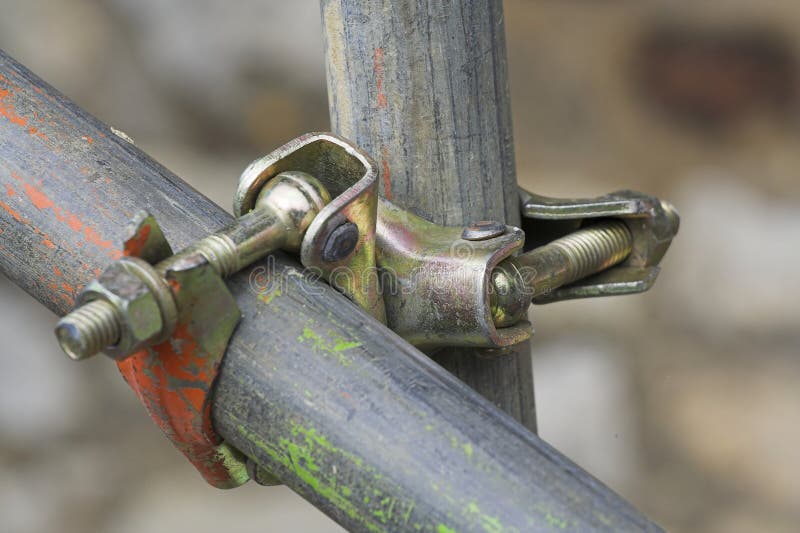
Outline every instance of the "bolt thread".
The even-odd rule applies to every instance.
[[[282,173],[283,180],[273,179],[271,190],[276,197],[262,198],[264,190],[259,195],[258,211],[266,210],[252,220],[244,221],[249,215],[245,215],[235,224],[208,236],[154,266],[158,275],[164,277],[169,269],[192,254],[199,253],[205,258],[218,275],[224,278],[234,274],[243,266],[287,243],[286,232],[294,232],[298,247],[304,233],[313,218],[331,199],[327,191],[315,178],[303,173]],[[57,326],[56,333],[63,350],[73,359],[83,359],[117,343],[122,333],[123,325],[115,307],[109,303],[97,301],[78,308],[63,318]],[[281,207],[291,211],[291,217],[297,218],[297,227],[286,228],[283,222],[277,219],[273,210]],[[306,205],[298,207],[291,202],[302,187]],[[287,200],[278,197],[286,192],[286,186],[290,189]]]
[[[195,249],[203,254],[218,274],[224,278],[231,275],[239,270],[239,254],[236,246],[230,238],[216,234],[212,234],[196,243]]]
[[[625,260],[632,250],[632,236],[627,226],[619,220],[608,220],[579,230],[520,256],[506,260],[495,268],[492,279],[493,287],[491,303],[493,321],[498,328],[515,324],[525,315],[530,299],[606,269]],[[521,276],[520,271],[533,272],[533,277]]]
[[[96,300],[81,306],[61,319],[56,328],[56,334],[62,348],[70,358],[77,360],[88,358],[98,353],[105,348],[116,344],[120,337],[119,321],[114,306],[105,300]]]
[[[630,254],[632,247],[632,236],[629,229],[622,221],[605,221],[583,229],[554,241],[549,245],[558,249],[565,254],[568,259],[568,265],[563,284],[568,284],[590,275],[601,271],[622,261]]]
[[[174,255],[161,262],[155,266],[158,273],[164,277],[168,269],[178,261],[186,257],[190,254],[198,252],[203,255],[218,275],[224,278],[229,276],[239,270],[239,254],[235,243],[229,238],[223,235],[215,234],[211,234],[190,246],[189,248]]]

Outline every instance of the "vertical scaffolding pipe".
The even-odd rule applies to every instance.
[[[380,162],[382,173],[381,193],[388,199],[436,223],[457,226],[488,219],[519,225],[520,215],[517,194],[502,4],[501,0],[321,0],[332,130],[356,142]],[[447,349],[433,355],[436,361],[531,430],[536,429],[530,349],[527,342],[511,354],[493,359],[482,358],[469,349]]]

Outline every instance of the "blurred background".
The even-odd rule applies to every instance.
[[[555,196],[591,196],[622,188],[642,190],[672,201],[682,214],[682,228],[653,291],[641,296],[561,303],[532,309],[534,368],[541,436],[672,531],[737,532],[795,532],[800,530],[800,264],[800,4],[794,1],[509,1],[505,3],[519,181],[530,190]],[[0,47],[102,120],[128,133],[140,147],[223,206],[229,206],[237,177],[247,163],[302,132],[329,129],[318,1],[238,0],[2,0]],[[245,487],[228,493],[209,488],[154,427],[111,364],[103,359],[73,365],[59,352],[51,332],[56,319],[4,278],[0,282],[0,530],[10,533],[71,532],[210,532],[333,532],[342,530],[285,488]]]

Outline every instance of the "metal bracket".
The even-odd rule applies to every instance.
[[[117,363],[123,376],[145,407],[151,417],[170,440],[189,460],[210,484],[219,488],[232,488],[240,485],[249,479],[243,456],[236,450],[226,445],[213,429],[210,411],[210,393],[229,340],[241,317],[241,312],[222,279],[200,253],[194,253],[177,260],[164,274],[178,311],[171,335],[167,340],[149,347]],[[172,250],[152,216],[142,212],[136,218],[124,247],[125,256],[142,258],[152,265],[172,256]]]
[[[523,219],[522,227],[526,235],[525,252],[575,231],[590,221],[603,218],[613,218],[622,220],[630,230],[633,240],[632,252],[624,262],[605,271],[536,297],[534,303],[541,304],[570,299],[603,296],[639,293],[647,290],[653,285],[659,272],[658,264],[666,252],[679,227],[679,217],[671,205],[652,196],[629,190],[615,192],[602,197],[587,199],[557,199],[534,194],[520,189],[521,210]]]
[[[377,185],[378,168],[370,157],[351,142],[330,133],[309,133],[290,142],[267,156],[252,163],[243,173],[234,199],[234,214],[239,217],[253,209],[257,195],[264,183],[284,170],[298,170],[314,175],[330,192],[334,199],[321,210],[309,227],[303,240],[300,253],[301,261],[306,268],[317,269],[329,283],[381,322],[386,322],[385,310],[378,284],[375,259],[376,254],[375,243],[378,192]]]
[[[399,208],[387,200],[381,199],[379,204],[377,237],[379,253],[378,264],[389,327],[410,343],[423,348],[462,346],[497,348],[518,344],[532,335],[531,324],[523,320],[510,327],[495,328],[491,312],[491,273],[496,265],[522,248],[525,234],[518,228],[506,226],[500,231],[480,240],[463,239],[464,228],[439,226]]]
[[[119,368],[156,423],[214,487],[235,487],[250,478],[241,455],[221,441],[211,425],[209,396],[224,352],[242,314],[222,279],[278,248],[300,253],[305,266],[317,268],[338,288],[381,320],[385,312],[375,276],[366,274],[375,268],[375,230],[377,206],[376,173],[373,161],[348,142],[329,134],[310,134],[295,140],[252,164],[242,176],[235,201],[237,222],[194,243],[175,255],[153,217],[146,213],[138,214],[124,243],[124,257],[111,265],[80,294],[78,308],[60,320],[55,332],[66,353],[74,359],[83,359],[103,350],[118,362]],[[346,270],[352,275],[340,277],[338,269]],[[337,196],[332,202],[329,190]]]

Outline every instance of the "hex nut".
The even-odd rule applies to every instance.
[[[104,349],[105,353],[115,359],[120,360],[140,350],[162,335],[165,328],[165,320],[155,291],[142,279],[130,265],[124,261],[119,261],[112,264],[95,280],[89,283],[81,294],[80,299],[81,304],[100,299],[107,301],[116,308],[120,327],[120,337],[116,345]]]
[[[322,253],[322,260],[328,263],[338,262],[348,257],[353,252],[357,245],[359,240],[359,230],[357,225],[351,222],[345,222],[331,231],[325,243]]]

